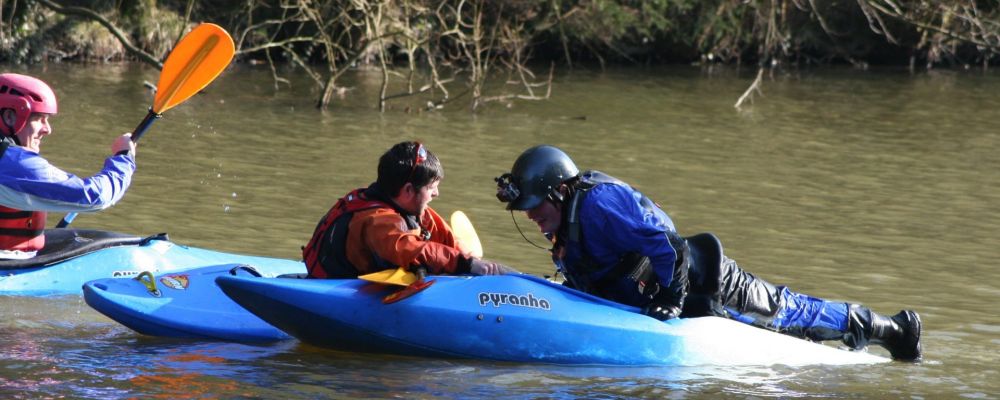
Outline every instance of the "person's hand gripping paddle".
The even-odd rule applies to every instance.
[[[209,23],[203,23],[184,36],[168,56],[161,71],[153,104],[146,116],[132,133],[131,140],[136,143],[146,132],[155,120],[161,117],[162,113],[185,101],[212,82],[230,63],[235,52],[233,40],[225,30],[217,25]],[[66,228],[75,218],[77,213],[69,213],[58,223],[57,228]]]

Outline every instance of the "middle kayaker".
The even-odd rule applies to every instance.
[[[438,158],[421,143],[408,141],[395,145],[383,154],[379,160],[377,180],[368,187],[354,190],[338,200],[325,216],[320,220],[309,243],[302,250],[310,278],[354,278],[365,274],[401,267],[412,270],[422,265],[430,274],[464,274],[490,275],[503,273],[508,268],[501,264],[476,258],[459,248],[449,224],[428,205],[439,194],[438,187],[444,176],[443,167]]]
[[[841,340],[851,348],[860,349],[870,343],[882,345],[898,360],[918,360],[921,356],[920,336],[922,324],[917,313],[906,309],[891,317],[880,315],[861,305],[829,301],[794,292],[783,286],[775,286],[743,270],[731,259],[723,255],[721,243],[710,233],[684,238],[677,234],[672,221],[658,205],[624,182],[597,171],[580,172],[570,158],[559,148],[544,145],[530,148],[518,157],[509,173],[497,178],[497,199],[507,203],[507,210],[524,210],[551,241],[553,259],[569,286],[607,299],[642,308],[643,313],[659,320],[712,315],[729,318],[755,326],[811,340]]]

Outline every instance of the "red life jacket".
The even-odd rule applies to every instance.
[[[303,249],[303,258],[306,264],[309,278],[356,278],[358,274],[357,268],[347,260],[345,248],[348,228],[353,214],[358,211],[374,208],[392,208],[392,206],[382,201],[370,199],[365,195],[366,188],[360,188],[351,192],[339,200],[319,222],[310,241]]]
[[[46,213],[39,211],[24,211],[2,206],[0,206],[0,250],[16,250],[25,252],[42,250],[45,243],[44,232]]]

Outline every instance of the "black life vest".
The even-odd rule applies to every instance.
[[[420,227],[416,217],[403,212],[390,201],[383,199],[378,190],[374,186],[356,189],[339,199],[323,218],[319,221],[312,237],[303,250],[303,256],[310,278],[328,278],[333,279],[354,278],[358,277],[358,269],[347,259],[346,246],[348,230],[353,215],[359,211],[375,208],[389,208],[402,215],[409,229],[416,229]],[[376,265],[383,264],[386,269],[396,267],[376,257]]]
[[[621,303],[641,307],[653,301],[670,304],[681,308],[689,285],[687,276],[689,264],[686,240],[673,231],[666,231],[666,238],[677,253],[671,283],[666,289],[662,288],[648,257],[635,253],[623,254],[616,265],[601,278],[593,281],[587,278],[599,271],[604,270],[608,267],[598,264],[583,245],[582,231],[578,211],[589,191],[600,184],[625,184],[622,181],[598,171],[588,171],[582,174],[566,204],[563,213],[563,221],[553,254],[556,265],[562,265],[560,247],[570,244],[580,249],[581,256],[578,265],[574,265],[572,271],[564,268],[565,275],[570,284],[580,290]],[[642,196],[639,205],[651,213],[659,206],[646,196]]]
[[[42,250],[45,242],[44,231],[47,213],[40,211],[26,211],[0,206],[0,250],[15,250],[27,252]],[[5,137],[0,140],[0,159],[8,148],[13,143],[11,138]]]

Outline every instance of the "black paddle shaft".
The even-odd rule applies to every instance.
[[[136,128],[132,134],[131,138],[132,142],[137,142],[148,130],[154,121],[155,121],[161,117],[161,114],[155,113],[151,107],[148,113],[144,119],[140,123]]]

